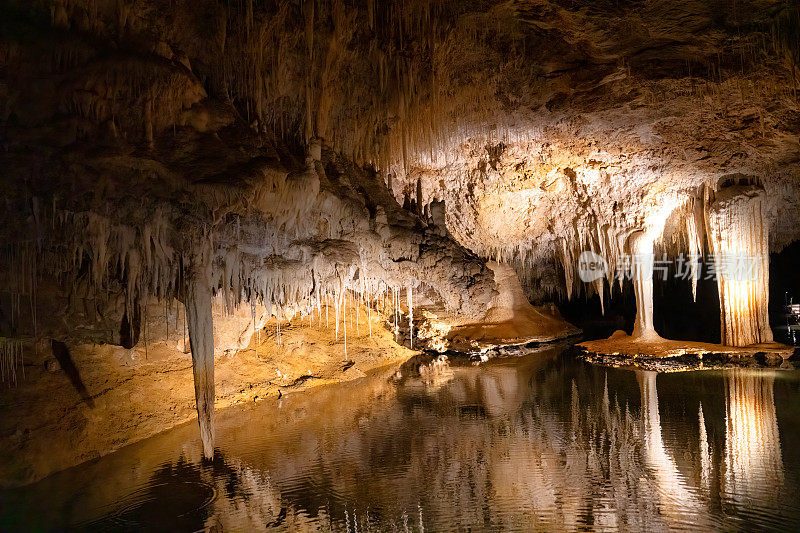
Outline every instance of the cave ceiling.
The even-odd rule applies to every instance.
[[[538,264],[566,263],[577,249],[624,237],[639,228],[662,227],[672,213],[734,176],[766,189],[771,249],[779,250],[798,237],[800,206],[800,121],[797,64],[800,53],[800,16],[795,3],[769,0],[514,1],[268,1],[67,0],[5,3],[0,28],[0,113],[8,207],[39,195],[73,211],[99,210],[112,198],[113,217],[144,216],[118,206],[155,199],[182,206],[181,221],[195,215],[198,198],[210,214],[192,226],[213,226],[235,210],[231,198],[252,205],[266,171],[301,172],[304,148],[315,138],[326,151],[384,180],[399,202],[443,200],[448,231],[463,246],[479,255]],[[357,199],[368,189],[352,177],[345,188],[334,179],[323,181],[316,211],[323,212],[335,196],[339,214],[354,201],[362,211],[375,211],[375,199]],[[291,233],[287,241],[312,238],[315,231],[290,232],[281,213],[271,213],[275,233]]]

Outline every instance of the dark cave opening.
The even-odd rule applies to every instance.
[[[715,279],[698,279],[696,302],[692,296],[691,280],[677,278],[671,268],[667,276],[661,276],[658,272],[654,272],[654,324],[657,332],[664,338],[715,343],[720,342],[719,296]],[[571,300],[562,299],[557,303],[563,318],[584,330],[583,337],[588,340],[607,338],[616,330],[623,330],[628,334],[632,333],[636,314],[636,300],[631,279],[624,279],[621,291],[616,283],[612,294],[608,281],[604,281],[604,314],[598,294],[587,296],[585,292]]]
[[[604,300],[602,308],[598,293],[588,296],[585,292],[569,300],[565,298],[560,299],[557,303],[560,312],[564,319],[583,330],[583,338],[589,340],[607,338],[615,331],[623,330],[628,334],[632,333],[636,312],[636,303],[632,283],[627,278],[623,282],[621,291],[616,283],[612,294],[608,280],[604,280]]]
[[[134,304],[132,307],[132,316],[129,320],[127,308],[124,311],[119,331],[120,337],[120,345],[126,349],[130,349],[138,344],[141,331],[141,313],[140,306]]]
[[[769,308],[770,316],[770,324],[776,341],[792,345],[800,345],[800,327],[797,323],[797,318],[788,313],[786,308],[788,305],[800,303],[800,241],[794,241],[779,252],[770,254],[770,290],[769,294],[770,302]]]
[[[711,271],[708,263],[700,262],[700,275],[697,281],[696,299],[693,298],[691,280],[676,276],[673,268],[665,276],[661,276],[658,272],[654,273],[654,325],[660,336],[667,339],[719,343],[721,330],[719,309],[720,304],[717,281],[705,274]]]

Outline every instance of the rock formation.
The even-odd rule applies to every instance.
[[[186,312],[192,357],[196,406],[197,411],[204,456],[209,459],[213,457],[214,435],[214,406],[215,400],[213,323],[211,303],[211,289],[203,277],[198,280],[190,280],[188,289],[186,293]]]
[[[769,324],[768,308],[769,290],[769,226],[765,219],[766,200],[764,191],[761,187],[734,185],[719,190],[709,209],[709,244],[715,259],[716,273],[720,299],[723,344],[740,346],[773,341],[773,336]]]
[[[418,348],[431,329],[420,301],[476,334],[505,341],[562,336],[576,331],[547,307],[552,299],[622,290],[617,273],[629,251],[650,254],[661,245],[675,252],[746,252],[761,259],[759,279],[746,285],[725,276],[719,282],[724,343],[768,342],[766,257],[800,237],[800,109],[797,105],[799,12],[795,3],[751,0],[722,8],[716,0],[643,2],[534,0],[468,2],[408,1],[331,1],[11,0],[0,5],[0,163],[4,208],[0,213],[0,334],[4,382],[20,378],[26,350],[38,350],[40,339],[132,347],[156,340],[147,309],[183,305],[194,365],[196,405],[207,456],[213,452],[214,353],[243,347],[266,321],[329,316],[345,340],[353,306],[386,317],[396,339]],[[654,340],[652,284],[648,264],[638,266],[636,339]],[[608,265],[605,277],[583,284],[576,272],[577,259],[585,249],[601,255]],[[754,176],[744,188],[729,187],[730,176]],[[250,315],[228,332],[219,321]],[[503,264],[500,277],[487,264],[491,259]]]
[[[637,312],[632,337],[644,340],[657,340],[658,336],[653,325],[653,295],[654,237],[652,232],[640,231],[631,235],[629,241],[632,263],[631,268],[635,294]]]

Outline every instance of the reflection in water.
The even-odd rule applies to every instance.
[[[785,496],[782,489],[784,478],[778,425],[774,400],[774,377],[756,371],[734,370],[729,373],[725,381],[727,401],[724,491],[732,499],[743,504],[766,497],[769,501],[761,503],[778,504]]]
[[[356,382],[286,396],[279,402],[222,411],[219,422],[219,448],[214,462],[203,462],[193,423],[0,498],[0,529],[51,528],[70,524],[92,529],[346,530],[539,530],[796,529],[800,528],[800,499],[796,493],[800,448],[780,446],[779,436],[792,438],[795,426],[782,423],[781,414],[795,418],[800,400],[800,375],[785,372],[778,381],[769,373],[706,372],[667,376],[591,366],[553,351],[493,362],[477,367],[450,366],[443,360],[431,360],[400,379],[393,368]]]
[[[712,473],[711,456],[711,452],[702,405],[701,402],[698,413],[699,425],[700,447],[699,451],[701,468],[700,469],[700,487],[706,491],[712,490],[710,484]]]
[[[675,462],[667,452],[663,439],[656,384],[657,373],[650,371],[636,371],[641,391],[641,408],[644,433],[644,453],[646,460],[652,471],[658,487],[659,503],[660,510],[669,521],[671,526],[683,525],[688,527],[693,521],[697,525],[701,525],[707,515],[707,510],[703,509],[699,498],[690,491]],[[709,524],[702,524],[707,528]]]

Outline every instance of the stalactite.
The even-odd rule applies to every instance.
[[[395,341],[397,343],[398,339],[399,329],[399,296],[397,288],[393,288],[393,301],[394,319],[394,323],[393,325]]]
[[[344,331],[344,346],[345,360],[348,360],[347,347],[347,303],[344,295],[342,296],[344,305],[343,313]]]
[[[213,323],[211,301],[212,296],[207,277],[202,276],[191,280],[187,288],[185,306],[192,356],[196,404],[204,457],[208,459],[212,459],[215,440],[214,413],[215,394],[214,373],[214,352]]]
[[[691,277],[693,299],[696,301],[697,295],[697,284],[700,272],[700,265],[699,261],[702,256],[703,250],[703,243],[705,240],[705,222],[703,212],[703,202],[702,198],[696,198],[689,202],[688,209],[685,220],[686,226],[687,240],[689,252],[689,262]]]
[[[335,326],[335,338],[338,342],[339,332],[339,318],[341,306],[341,291],[338,295],[334,294],[334,304]]]
[[[421,216],[422,214],[423,197],[422,194],[422,182],[420,177],[418,177],[416,185],[417,209],[417,214]]]

